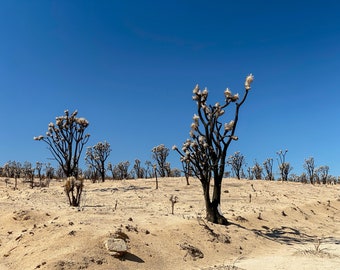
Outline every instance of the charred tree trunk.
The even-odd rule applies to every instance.
[[[211,201],[210,196],[210,183],[204,182],[202,182],[202,187],[203,189],[206,208],[206,219],[211,222],[214,223],[224,225],[228,225],[229,223],[226,218],[222,215],[220,208],[220,203],[221,185],[221,181],[218,183],[215,182],[212,199]]]

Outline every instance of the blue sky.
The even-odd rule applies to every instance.
[[[48,124],[67,109],[71,111],[78,109],[79,116],[87,118],[90,123],[88,131],[91,135],[88,147],[104,140],[111,144],[112,152],[109,160],[114,164],[128,159],[132,164],[134,159],[151,160],[151,149],[160,143],[170,148],[175,144],[180,145],[187,139],[196,105],[192,100],[192,90],[196,84],[209,89],[209,103],[223,102],[223,93],[226,87],[242,95],[245,76],[252,72],[255,76],[250,95],[242,108],[237,133],[240,139],[229,148],[229,155],[239,150],[245,155],[248,164],[252,166],[255,159],[261,163],[268,157],[276,158],[276,152],[281,149],[288,149],[287,160],[294,168],[293,172],[300,175],[304,159],[314,156],[316,165],[328,165],[332,175],[340,175],[340,108],[339,104],[340,66],[340,3],[336,1],[199,1],[21,1],[12,1],[0,1],[0,87],[1,91],[0,108],[2,123],[0,134],[0,166],[9,160],[37,162],[47,162],[51,156],[45,143],[34,141],[32,137],[46,133]],[[178,155],[172,151],[168,159],[174,167],[180,167]]]

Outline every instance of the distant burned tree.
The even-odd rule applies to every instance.
[[[41,135],[33,138],[34,140],[43,141],[47,144],[50,151],[52,155],[58,163],[67,177],[73,176],[78,177],[78,165],[80,156],[84,146],[88,141],[90,135],[85,133],[86,128],[88,127],[89,123],[85,118],[77,118],[77,111],[75,111],[70,115],[68,110],[65,110],[65,115],[56,117],[56,122],[55,124],[51,122],[48,127],[48,131],[46,133],[46,137]]]
[[[228,224],[227,220],[223,215],[220,208],[221,200],[221,190],[226,162],[227,151],[230,144],[233,140],[238,140],[238,136],[234,136],[239,117],[239,109],[245,101],[249,92],[251,84],[254,76],[250,75],[246,78],[245,85],[245,93],[242,99],[238,102],[239,98],[239,94],[232,94],[228,88],[224,91],[225,99],[223,104],[217,103],[213,106],[207,104],[208,93],[207,89],[200,91],[198,84],[193,91],[193,98],[197,103],[197,115],[195,114],[193,118],[193,123],[191,124],[190,139],[184,142],[181,151],[175,146],[172,148],[181,155],[181,161],[189,162],[194,173],[201,183],[203,190],[206,207],[206,217],[208,221],[220,224]],[[224,115],[225,109],[230,108],[231,105],[234,109],[234,116],[232,120],[224,124],[219,118]],[[210,183],[212,176],[214,180],[212,199],[210,193]]]
[[[10,161],[6,163],[5,163],[3,167],[3,175],[2,175],[3,177],[14,178],[14,169],[11,165],[11,161]]]
[[[103,183],[105,180],[105,176],[106,170],[105,163],[110,154],[111,150],[110,145],[108,142],[104,141],[105,142],[99,142],[95,145],[87,148],[86,155],[85,159],[87,164],[91,165],[98,173],[100,176]]]
[[[314,159],[315,158],[311,157],[307,159],[305,159],[305,162],[303,166],[306,171],[307,176],[311,184],[314,184],[315,174],[315,164]]]
[[[306,173],[303,172],[298,178],[298,181],[305,184],[307,183],[307,177]]]
[[[291,174],[290,175],[288,180],[292,182],[299,182],[299,176],[293,173]]]
[[[17,181],[21,174],[22,170],[22,166],[20,162],[13,161],[9,161],[4,165],[3,170],[3,172],[5,176],[9,178],[13,178],[15,179],[15,183],[14,190],[18,189],[17,188],[18,181]]]
[[[293,168],[291,167],[290,163],[286,162],[285,158],[288,151],[287,149],[284,151],[281,150],[277,152],[278,158],[278,163],[281,177],[281,181],[288,181],[288,178],[289,174]]]
[[[24,179],[24,181],[30,183],[31,188],[35,187],[34,186],[34,168],[32,168],[32,164],[30,163],[31,162],[25,161],[22,167],[22,172]]]
[[[83,173],[83,175],[84,179],[88,179],[92,181],[92,183],[93,183],[97,182],[100,177],[99,173],[96,168],[91,165],[92,164],[87,164],[87,166]]]
[[[328,175],[327,180],[327,184],[331,184],[335,185],[340,182],[339,181],[339,180],[336,176]]]
[[[265,180],[274,180],[273,169],[273,159],[271,158],[267,158],[269,159],[266,159],[263,163],[265,174]]]
[[[169,148],[165,147],[164,144],[162,144],[157,146],[152,149],[152,154],[153,152],[152,158],[156,161],[158,169],[157,167],[157,169],[160,177],[164,177],[169,176],[170,168],[170,164],[166,162],[166,160],[169,154]]]
[[[181,175],[181,170],[177,168],[175,168],[171,169],[171,171],[170,176],[173,177],[180,177]]]
[[[137,179],[145,178],[144,177],[145,173],[145,169],[141,167],[141,161],[139,159],[135,159],[135,162],[133,166],[133,169],[135,173]]]
[[[247,178],[249,180],[253,180],[254,179],[254,175],[252,171],[252,167],[248,167],[247,170],[248,175]]]
[[[43,165],[44,164],[40,162],[36,162],[35,170],[36,170],[38,178],[39,178],[39,184],[41,188],[42,186],[42,180],[43,176],[41,172],[42,172]]]
[[[108,162],[107,166],[107,170],[111,172],[112,176],[112,179],[115,179],[114,171],[114,167],[111,162]]]
[[[171,166],[169,162],[166,162],[164,167],[166,174],[165,173],[166,177],[172,177],[173,175],[172,176],[172,171]]]
[[[237,178],[238,179],[242,178],[241,177],[241,174],[242,168],[245,164],[245,159],[244,155],[243,155],[238,151],[236,152],[228,158],[227,163],[227,164],[231,166],[232,171]]]
[[[148,178],[153,178],[154,176],[154,172],[153,165],[151,161],[145,161],[146,168],[145,169],[145,177]]]
[[[128,161],[124,161],[119,163],[113,168],[115,179],[123,180],[124,179],[128,179],[129,177],[128,168],[129,170],[130,162]]]
[[[45,170],[46,178],[50,180],[54,178],[54,171],[55,171],[53,167],[52,167],[50,163],[46,163],[48,164],[45,164]]]
[[[328,180],[329,172],[329,166],[325,165],[326,166],[321,166],[316,169],[316,174],[317,174],[319,178],[322,183],[323,184],[327,184]]]
[[[56,176],[58,179],[62,179],[62,178],[66,177],[66,176],[62,167],[60,166],[58,166],[56,172]]]
[[[262,179],[262,173],[263,169],[261,165],[256,161],[255,162],[255,163],[253,167],[252,168],[252,172],[255,178],[255,179],[259,180]]]

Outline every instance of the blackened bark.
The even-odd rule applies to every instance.
[[[221,185],[221,181],[218,183],[214,185],[213,196],[211,201],[210,196],[210,183],[203,182],[201,181],[204,194],[205,203],[206,207],[206,219],[211,222],[214,223],[224,225],[228,225],[229,223],[227,219],[220,213],[220,203]]]

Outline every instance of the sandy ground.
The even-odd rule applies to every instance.
[[[205,213],[201,185],[196,179],[191,179],[191,184],[187,186],[184,178],[159,178],[159,190],[155,189],[154,179],[145,180],[107,181],[103,183],[85,182],[85,188],[80,207],[69,207],[63,189],[63,182],[53,181],[49,188],[38,188],[30,189],[27,184],[19,183],[19,190],[13,191],[14,180],[6,187],[5,182],[0,179],[0,269],[33,269],[65,270],[82,269],[121,269],[246,269],[340,269],[340,185],[330,186],[316,186],[294,183],[224,179],[222,190],[222,211],[232,224],[228,226],[215,225],[204,221]],[[129,251],[123,261],[113,257],[105,250],[104,241],[120,227],[130,238]],[[177,196],[179,201],[175,205],[173,216],[169,199],[171,195]],[[202,252],[200,257],[195,256],[194,249]]]

